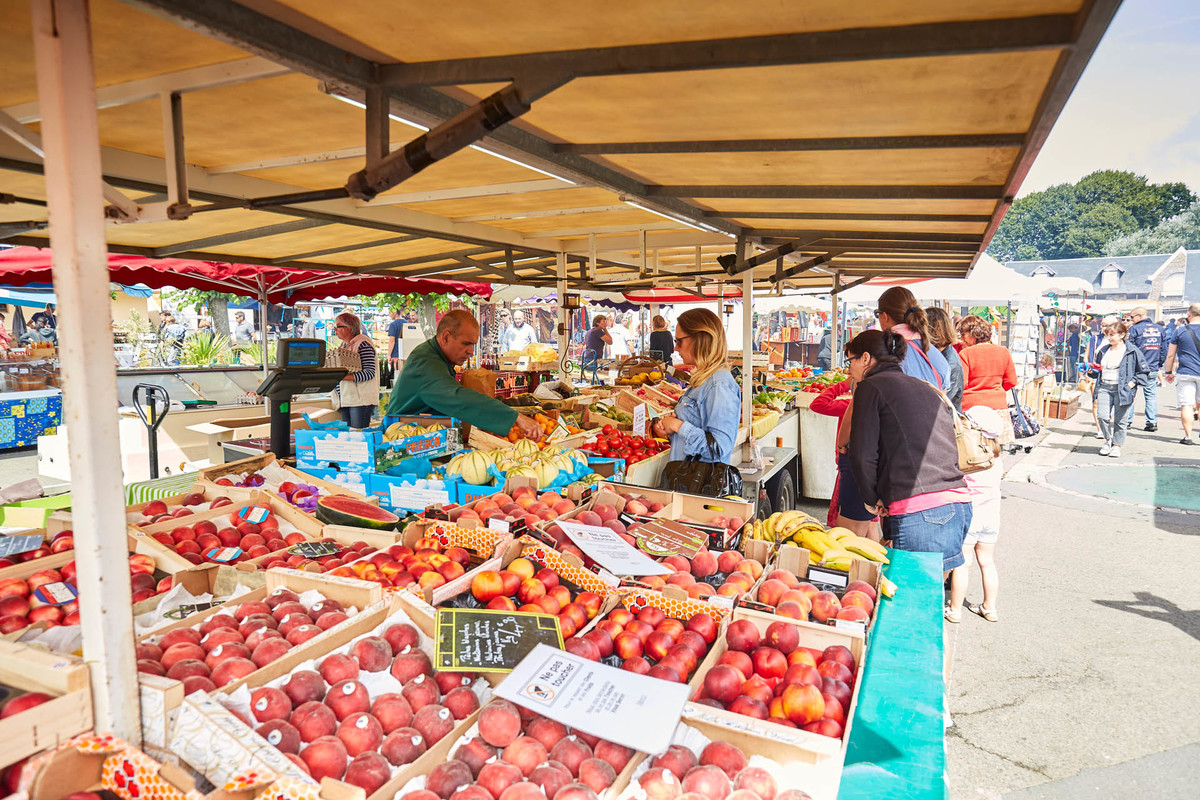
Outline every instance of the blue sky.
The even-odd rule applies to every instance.
[[[1022,195],[1059,183],[1072,182],[1097,169],[1124,169],[1144,175],[1153,182],[1183,181],[1200,194],[1200,3],[1195,0],[1125,0],[1063,111],[1020,190]]]

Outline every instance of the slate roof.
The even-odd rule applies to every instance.
[[[1173,255],[1169,253],[1150,255],[1004,262],[1006,266],[1026,276],[1032,276],[1040,266],[1045,265],[1051,269],[1056,276],[1077,277],[1091,282],[1096,296],[1147,294],[1150,290],[1150,277]],[[1102,289],[1100,285],[1101,272],[1108,264],[1114,264],[1122,270],[1116,289]],[[1200,290],[1200,251],[1189,251],[1188,281]],[[1189,297],[1193,293],[1189,285]]]

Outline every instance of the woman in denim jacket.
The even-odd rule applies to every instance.
[[[670,461],[683,461],[687,456],[698,455],[702,461],[730,463],[741,414],[741,390],[731,372],[726,368],[727,348],[724,328],[715,313],[706,309],[693,309],[679,315],[675,337],[676,349],[685,364],[694,364],[689,386],[672,413],[655,421],[651,432],[658,438],[669,437],[671,444]],[[710,452],[706,434],[712,434],[716,444],[715,454]]]
[[[1106,441],[1099,451],[1100,456],[1119,457],[1132,421],[1136,389],[1153,379],[1145,358],[1138,348],[1127,343],[1128,328],[1124,322],[1118,321],[1103,328],[1107,343],[1097,351],[1094,369],[1098,376],[1095,386],[1094,395],[1100,429]]]

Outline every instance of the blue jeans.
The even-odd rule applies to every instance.
[[[943,572],[963,565],[962,545],[972,518],[972,505],[968,502],[952,503],[913,513],[881,517],[883,538],[890,539],[897,549],[913,552],[940,552],[943,556]]]
[[[1156,401],[1157,379],[1156,373],[1152,372],[1146,385],[1142,387],[1143,396],[1145,405],[1145,419],[1147,424],[1157,424],[1157,405]]]
[[[342,419],[352,428],[360,429],[370,427],[372,415],[375,407],[369,406],[342,407],[340,410]]]
[[[1100,383],[1096,390],[1097,408],[1097,416],[1102,434],[1108,442],[1115,446],[1123,446],[1133,418],[1133,402],[1123,406],[1119,404],[1119,389],[1115,384],[1111,385]]]

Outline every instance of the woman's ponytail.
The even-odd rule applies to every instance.
[[[919,337],[922,350],[927,353],[931,344],[931,330],[929,318],[925,312],[918,304],[915,297],[910,290],[902,286],[894,286],[883,292],[878,301],[879,311],[886,313],[890,320],[897,324],[905,324]]]
[[[903,322],[916,333],[919,338],[922,350],[927,353],[931,345],[932,336],[929,319],[924,309],[918,306],[912,306],[907,309],[903,318]]]

